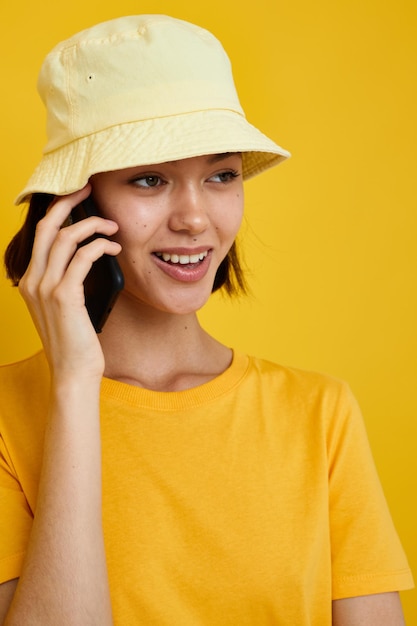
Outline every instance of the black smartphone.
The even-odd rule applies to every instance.
[[[124,286],[124,279],[122,271],[116,258],[110,255],[105,254],[94,262],[84,282],[85,304],[96,333],[100,333],[117,299],[120,292]],[[91,216],[100,215],[91,196],[90,196],[71,211],[71,222],[77,222]],[[105,237],[105,235],[95,234],[80,244],[85,245],[98,237]]]

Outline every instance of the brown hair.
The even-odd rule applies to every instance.
[[[14,286],[18,285],[30,262],[37,223],[44,217],[54,196],[43,193],[37,193],[32,195],[24,224],[10,242],[6,250],[4,258],[7,276],[12,282]],[[222,288],[231,296],[247,293],[247,289],[243,271],[240,261],[236,242],[234,242],[227,255],[220,264],[215,277],[212,293]]]

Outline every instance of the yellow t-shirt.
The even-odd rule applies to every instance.
[[[330,626],[332,599],[404,589],[413,586],[411,574],[391,520],[372,460],[360,412],[346,384],[329,377],[280,366],[236,353],[231,367],[213,381],[190,390],[164,393],[151,391],[107,379],[103,379],[101,406],[103,453],[104,530],[115,625],[190,626]],[[49,379],[43,353],[0,370],[0,582],[18,576],[35,507]]]

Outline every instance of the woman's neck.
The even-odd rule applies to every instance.
[[[177,315],[150,310],[144,307],[128,313],[116,305],[102,333],[99,337],[106,361],[105,376],[123,382],[158,391],[178,391],[198,386],[218,376],[230,365],[232,357],[231,350],[214,339],[201,327],[195,312],[185,315]]]

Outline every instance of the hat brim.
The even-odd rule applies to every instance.
[[[45,154],[25,187],[15,201],[16,205],[27,201],[32,194],[40,192],[55,195],[67,195],[84,187],[93,174],[144,165],[148,165],[205,155],[232,152],[243,152],[243,178],[248,179],[288,158],[290,153],[272,141],[247,121],[242,115],[230,110],[208,110],[117,125],[78,139],[49,153]]]

